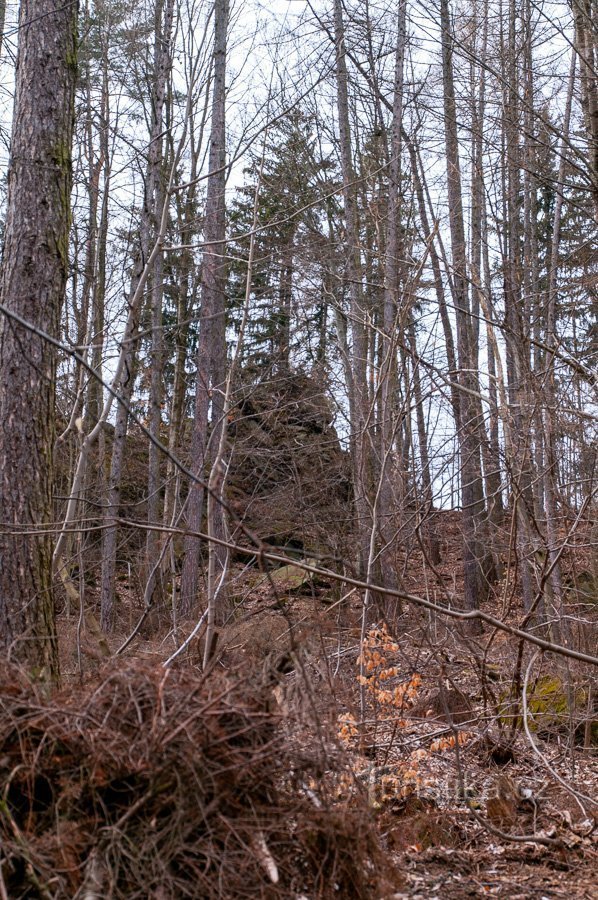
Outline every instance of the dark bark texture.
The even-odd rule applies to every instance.
[[[23,0],[20,10],[15,103],[9,175],[7,218],[0,284],[1,303],[39,329],[57,337],[68,268],[68,241],[70,217],[71,157],[77,42],[77,3],[64,4],[51,0]],[[47,531],[52,519],[52,453],[54,437],[55,351],[44,339],[4,316],[0,333],[0,522],[0,644],[15,659],[51,676],[58,674],[58,658],[51,576],[52,534],[31,535],[37,529]]]

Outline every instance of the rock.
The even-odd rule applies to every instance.
[[[268,577],[274,584],[276,589],[291,592],[299,589],[311,581],[311,577],[310,573],[294,565],[290,564],[274,570],[270,572]]]
[[[303,553],[335,556],[341,531],[348,531],[350,492],[350,471],[348,454],[344,452],[332,423],[334,414],[321,383],[301,373],[287,372],[261,383],[243,385],[238,389],[233,419],[229,426],[232,450],[227,481],[227,497],[239,518],[261,539],[278,546],[300,547]],[[233,539],[243,538],[239,530]]]
[[[449,723],[461,724],[470,720],[473,714],[471,703],[461,691],[453,688],[448,688],[429,695],[416,704],[412,712],[413,715],[443,721]]]

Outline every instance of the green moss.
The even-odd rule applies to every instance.
[[[76,4],[75,7],[75,13],[72,18],[72,40],[67,48],[65,58],[67,66],[76,72],[78,65],[78,50],[79,46],[78,25],[78,16],[76,13]]]
[[[78,55],[76,41],[72,49],[68,49],[66,54],[65,61],[68,67],[72,69],[76,72],[78,65]]]
[[[528,685],[527,696],[528,723],[530,731],[538,733],[555,733],[567,728],[571,721],[576,729],[584,718],[587,709],[588,697],[587,688],[575,684],[570,691],[559,675],[543,675],[535,683]],[[516,728],[523,729],[520,703],[514,702],[510,694],[505,693],[500,699],[501,712],[500,721],[506,725],[512,725],[513,715],[517,719]],[[598,722],[592,725],[592,745],[598,738]]]
[[[271,572],[270,577],[277,588],[289,591],[297,590],[310,581],[311,577],[310,573],[294,565],[289,564]]]
[[[71,150],[70,143],[65,140],[59,140],[53,145],[51,154],[53,162],[55,163],[58,168],[66,174],[70,174],[71,156]]]
[[[71,216],[71,164],[72,160],[70,139],[56,141],[52,148],[51,158],[57,169],[57,184],[58,194],[57,198],[61,214],[58,221],[65,223],[64,227],[56,228],[54,234],[56,250],[66,273],[68,267],[69,249],[69,239]]]
[[[569,713],[569,702],[566,690],[561,679],[557,676],[546,675],[539,678],[533,686],[528,686],[527,701],[529,714],[536,726],[555,724],[565,719]]]

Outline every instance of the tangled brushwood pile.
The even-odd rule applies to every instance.
[[[196,673],[134,663],[107,670],[90,685],[69,688],[49,698],[15,670],[4,670],[0,680],[0,838],[2,895],[16,898],[200,898],[377,896],[376,872],[381,871],[379,846],[359,799],[346,806],[326,791],[323,759],[292,749],[276,715],[270,712],[262,690],[217,673],[204,678]]]

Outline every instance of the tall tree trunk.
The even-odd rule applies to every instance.
[[[26,320],[32,326],[57,338],[68,269],[68,242],[70,218],[71,163],[77,43],[77,3],[58,6],[49,0],[21,0],[16,89],[9,174],[8,207],[0,286],[0,302],[10,311]],[[0,333],[0,513],[5,530],[0,531],[0,644],[13,658],[57,678],[59,665],[52,583],[50,534],[31,535],[36,528],[46,529],[52,520],[53,445],[55,434],[55,351],[43,337],[5,317]]]
[[[588,163],[590,183],[593,195],[595,217],[598,222],[598,79],[597,75],[598,65],[598,0],[572,0],[571,6],[575,28],[575,48],[579,57],[579,78],[581,90],[581,101],[588,144]]]
[[[85,239],[82,267],[79,261],[76,240],[73,249],[74,263],[72,270],[71,309],[65,312],[65,332],[69,333],[68,323],[74,319],[77,331],[74,340],[76,346],[80,348],[81,362],[75,361],[73,384],[74,401],[67,426],[57,439],[56,444],[57,450],[73,431],[79,440],[82,432],[76,423],[81,423],[87,394],[89,390],[88,371],[84,363],[89,360],[94,318],[93,297],[97,274],[98,230],[98,210],[100,194],[100,177],[105,164],[104,149],[102,144],[97,158],[94,143],[94,113],[92,103],[90,61],[86,61],[83,71],[79,76],[85,94],[84,131],[83,150],[80,160],[82,176],[86,181],[88,209],[88,225]],[[68,561],[73,559],[71,552],[75,537],[72,533],[68,538],[64,555]],[[82,268],[82,281],[79,304],[77,300],[79,295],[76,275]],[[82,28],[86,29],[89,18],[89,9],[86,1]],[[70,610],[71,593],[67,589],[67,611]],[[77,540],[82,540],[82,534],[78,533]],[[76,223],[72,229],[76,235]],[[96,379],[90,379],[95,385]]]
[[[424,403],[421,383],[420,364],[417,355],[417,343],[415,325],[412,315],[410,316],[409,329],[409,340],[413,361],[413,390],[415,402],[418,445],[421,465],[423,521],[427,550],[431,562],[434,566],[440,562],[440,551],[438,535],[433,516],[433,494],[430,461],[428,449],[427,432],[424,413]]]
[[[472,319],[471,323],[472,365],[472,381],[479,393],[479,356],[480,314],[482,283],[481,271],[484,233],[485,192],[483,161],[484,134],[486,114],[486,68],[488,33],[488,14],[487,3],[483,4],[483,21],[479,22],[477,1],[474,5],[474,29],[472,55],[470,70],[472,125],[471,146],[472,150],[470,240],[470,267],[472,286]],[[500,569],[500,556],[496,538],[502,515],[502,505],[500,501],[500,471],[491,453],[480,395],[471,399],[477,415],[478,433],[484,472],[485,493],[487,500],[487,512],[482,517],[480,538],[484,554],[483,575],[490,581],[497,581]],[[481,479],[479,479],[476,500],[481,509],[484,502]],[[480,49],[475,45],[480,34]]]
[[[531,456],[533,400],[530,396],[531,378],[529,346],[529,323],[522,298],[523,269],[521,253],[522,235],[519,201],[521,194],[521,167],[519,83],[520,79],[517,23],[518,11],[514,0],[509,0],[508,9],[506,46],[503,38],[504,79],[503,132],[504,147],[502,173],[503,187],[503,227],[502,244],[504,283],[505,322],[506,326],[505,338],[509,400],[513,424],[511,453],[513,511],[517,519],[516,543],[521,574],[524,608],[529,612],[533,601],[533,571],[538,548],[537,533],[532,523],[534,505]]]
[[[487,335],[489,416],[488,431],[489,449],[487,477],[489,486],[489,491],[487,497],[489,508],[489,518],[497,524],[504,518],[504,507],[500,455],[498,398],[497,385],[497,367],[494,346],[491,336],[492,325],[489,320],[486,324]],[[490,260],[488,228],[486,204],[483,200],[482,224],[483,238],[483,288],[480,294],[483,313],[487,319],[493,318],[494,311],[492,301],[492,274]]]
[[[208,448],[208,423],[211,402],[212,431],[210,440],[213,448],[218,447],[223,411],[223,393],[226,369],[225,308],[225,266],[226,108],[226,57],[229,8],[227,0],[214,0],[214,32],[212,112],[204,235],[205,247],[201,275],[201,293],[202,299],[197,364],[194,422],[191,449],[193,470],[201,480],[205,477]],[[198,599],[200,539],[191,533],[185,539],[183,568],[181,583],[181,612],[186,615],[194,609]],[[204,487],[196,481],[189,486],[187,513],[187,525],[189,532],[200,532],[204,500]],[[218,536],[223,536],[224,524],[222,507],[216,504],[213,511],[216,521],[212,524]]]
[[[165,525],[174,525],[180,483],[173,457],[178,454],[183,438],[187,391],[186,365],[188,357],[189,311],[194,308],[198,291],[199,275],[195,266],[191,246],[198,229],[196,210],[197,180],[199,161],[210,103],[210,81],[209,77],[205,92],[205,102],[200,120],[199,135],[195,135],[194,116],[190,114],[190,166],[189,179],[183,196],[181,189],[174,192],[177,211],[176,221],[180,230],[180,242],[183,248],[176,254],[177,268],[177,327],[174,333],[175,353],[173,384],[169,415],[168,442],[169,456],[167,461],[166,484],[164,501],[163,520]],[[170,556],[171,568],[175,556],[171,552]],[[171,537],[164,535],[164,542],[171,541]],[[173,609],[173,616],[178,611]]]
[[[101,613],[100,624],[103,631],[110,632],[114,626],[115,609],[114,604],[118,530],[115,520],[119,513],[122,475],[128,423],[128,412],[136,377],[136,348],[133,341],[140,323],[136,318],[124,362],[124,374],[119,387],[119,396],[122,402],[118,404],[115,420],[110,470],[108,480],[104,514],[106,527],[102,531],[101,558]]]
[[[5,26],[6,10],[6,0],[0,0],[0,60],[2,55],[3,43]]]
[[[82,176],[86,181],[88,199],[88,225],[85,239],[84,260],[80,268],[75,244],[74,255],[72,298],[72,315],[67,311],[65,318],[65,330],[68,335],[68,321],[74,317],[77,327],[76,344],[85,362],[89,360],[94,320],[93,303],[94,288],[97,280],[98,230],[98,212],[100,196],[100,180],[106,164],[105,143],[100,139],[99,152],[96,153],[94,129],[95,112],[92,96],[92,77],[89,59],[86,59],[79,76],[85,99],[85,109],[83,114],[84,134],[80,164],[83,170]],[[74,383],[75,400],[67,429],[59,438],[59,442],[75,427],[75,423],[82,415],[89,390],[87,368],[76,360]],[[89,2],[86,0],[82,15],[82,30],[87,30],[90,21]],[[78,291],[75,277],[81,267],[82,281],[79,306],[77,306]],[[76,221],[72,229],[76,234]],[[84,165],[87,161],[86,172]]]
[[[451,238],[453,278],[456,312],[459,381],[464,390],[460,399],[460,417],[459,428],[462,523],[464,542],[463,556],[464,576],[464,603],[467,610],[477,609],[484,592],[485,580],[480,564],[482,557],[478,531],[483,508],[479,495],[480,471],[480,450],[478,436],[477,412],[470,391],[476,389],[476,383],[467,279],[466,250],[459,153],[456,106],[453,75],[452,52],[453,43],[448,0],[441,0],[442,61],[444,93],[444,113],[450,234]]]
[[[279,326],[277,330],[278,344],[276,351],[276,357],[278,365],[283,372],[288,372],[290,363],[291,321],[293,276],[294,272],[293,243],[294,236],[293,236],[284,252],[280,267],[278,301],[278,308]]]
[[[150,300],[150,308],[152,336],[150,359],[149,433],[159,441],[162,416],[164,349],[162,308],[164,293],[164,255],[159,253],[154,263]],[[149,450],[147,492],[148,490],[147,519],[149,528],[146,541],[146,558],[145,563],[146,583],[145,592],[146,602],[155,607],[154,591],[159,592],[159,568],[155,564],[159,554],[160,542],[160,532],[152,528],[160,522],[160,452],[154,443],[150,443]],[[157,191],[156,208],[161,209],[164,202],[164,179],[162,170]]]
[[[186,249],[179,254],[179,268],[177,280],[177,326],[174,332],[174,368],[172,394],[170,400],[168,420],[168,441],[169,457],[167,461],[166,484],[164,502],[163,520],[165,525],[172,524],[176,505],[176,468],[172,457],[178,454],[181,443],[186,402],[186,373],[185,369],[188,356],[188,313],[196,293],[196,286],[190,284],[192,277],[193,259],[191,251]],[[181,236],[183,245],[190,243],[194,232],[192,223],[194,219],[193,203],[188,201]]]
[[[100,419],[104,403],[103,368],[108,237],[111,172],[111,162],[109,158],[109,130],[110,124],[108,66],[108,49],[105,45],[102,62],[101,111],[99,126],[100,155],[103,162],[102,198],[97,237],[97,265],[92,289],[91,308],[90,339],[91,344],[90,359],[93,372],[89,380],[86,407],[86,427],[85,432],[89,435]],[[101,428],[98,434],[98,449],[93,475],[90,473],[87,488],[88,498],[94,501],[98,510],[106,494],[105,460],[106,450],[106,439],[105,430]]]
[[[136,364],[136,344],[141,308],[141,303],[135,300],[150,251],[150,243],[163,210],[158,209],[161,151],[163,136],[163,111],[167,84],[171,63],[171,47],[174,0],[157,0],[155,24],[155,46],[151,128],[143,207],[141,212],[139,249],[135,260],[129,300],[130,319],[127,329],[124,364],[118,392],[123,401],[117,408],[106,508],[105,512],[107,525],[103,532],[102,545],[101,602],[101,627],[106,631],[113,629],[117,538],[117,526],[115,521],[119,510],[122,473],[128,421],[128,408],[134,387]]]
[[[406,34],[406,0],[399,0],[395,64],[393,109],[390,140],[390,160],[389,164],[383,320],[380,372],[381,383],[380,510],[380,557],[382,584],[392,590],[398,587],[396,564],[395,515],[403,516],[403,510],[399,508],[395,498],[404,496],[404,486],[393,484],[404,474],[392,466],[395,423],[393,396],[396,376],[396,330],[406,327],[405,311],[400,309],[399,295],[401,242],[400,232],[401,200],[401,169],[403,114],[403,95]]]
[[[366,313],[363,295],[359,232],[354,169],[352,155],[344,26],[341,0],[334,0],[334,28],[336,52],[336,77],[338,121],[342,174],[346,240],[347,248],[346,277],[349,285],[350,311],[352,342],[350,363],[352,375],[349,390],[354,501],[358,554],[358,569],[361,576],[367,575],[370,555],[370,544],[371,518],[368,499],[369,473],[369,453],[367,428],[369,423],[369,394],[367,380],[368,345],[366,323]]]
[[[543,473],[546,529],[547,557],[551,567],[550,584],[553,606],[550,617],[556,617],[560,627],[553,629],[553,634],[561,639],[565,636],[570,637],[563,615],[563,588],[558,550],[557,485],[559,467],[554,418],[557,406],[555,361],[553,352],[557,345],[557,298],[559,255],[567,158],[567,146],[569,138],[575,71],[575,55],[572,54],[568,89],[565,107],[555,204],[552,225],[552,239],[546,301],[546,328],[545,343],[548,348],[545,369],[545,401],[543,405],[542,425],[546,459]]]
[[[105,300],[109,202],[111,170],[109,156],[109,133],[110,123],[108,65],[108,46],[103,46],[102,69],[101,108],[99,127],[100,157],[103,163],[102,201],[97,239],[97,263],[91,298],[92,322],[90,333],[91,341],[91,349],[90,360],[95,376],[90,379],[87,397],[87,410],[88,432],[99,419],[103,405],[102,365],[103,361]],[[97,469],[102,473],[101,454]]]
[[[420,163],[416,149],[410,140],[408,146],[420,220],[429,250],[435,291],[445,341],[448,369],[451,374],[450,394],[451,406],[456,429],[458,430],[461,416],[460,408],[461,398],[455,376],[457,365],[453,331],[448,310],[446,299],[440,259],[427,213],[426,202],[426,193],[424,189],[423,177],[420,171]]]

